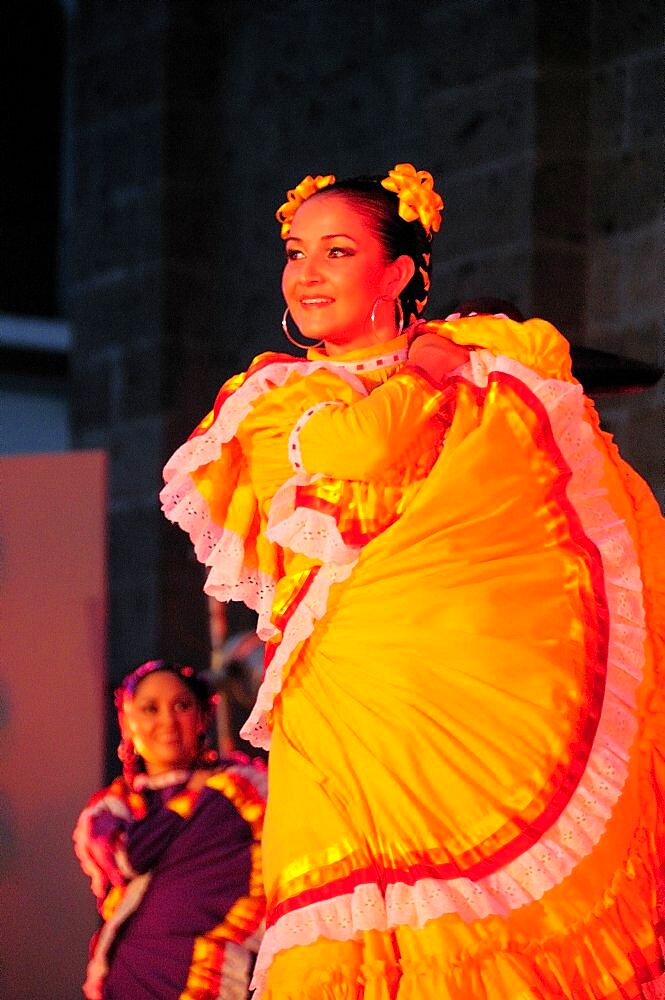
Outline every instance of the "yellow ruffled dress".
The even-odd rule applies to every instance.
[[[269,796],[263,841],[268,917],[253,984],[263,1000],[551,1000],[655,999],[665,996],[663,952],[665,808],[663,672],[665,571],[665,527],[656,503],[643,481],[622,461],[571,372],[567,343],[550,324],[535,319],[521,325],[499,317],[474,317],[427,328],[471,349],[469,362],[438,385],[406,361],[405,338],[337,360],[310,350],[307,361],[268,353],[223,387],[213,411],[166,465],[162,503],[167,516],[190,532],[198,557],[210,567],[205,590],[222,600],[241,599],[257,610],[267,650],[265,679],[243,735],[270,749]]]

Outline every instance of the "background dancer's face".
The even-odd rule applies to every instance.
[[[393,299],[400,293],[413,273],[413,260],[405,255],[391,262],[364,215],[341,194],[326,192],[304,202],[296,212],[285,246],[287,259],[283,274],[282,290],[292,317],[304,336],[314,341],[324,340],[327,353],[333,355],[393,339],[397,331]],[[380,296],[388,297],[376,305],[374,324],[371,319],[372,310]]]
[[[135,750],[144,760],[147,773],[154,775],[176,768],[186,768],[193,765],[199,752],[201,734],[205,724],[202,710],[195,697],[184,682],[178,677],[166,671],[157,671],[148,675],[137,684],[132,698],[124,702],[121,723],[124,736],[132,741]]]

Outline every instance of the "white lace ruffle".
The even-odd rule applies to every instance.
[[[329,592],[333,585],[348,578],[355,565],[355,561],[342,566],[325,565],[320,568],[312,584],[292,615],[285,629],[280,643],[266,671],[253,709],[239,734],[255,746],[270,749],[270,731],[265,716],[272,708],[275,699],[281,689],[284,669],[298,645],[311,635],[315,624],[326,612]]]
[[[301,553],[319,562],[343,565],[357,560],[360,549],[344,542],[334,516],[317,510],[297,505],[297,488],[312,483],[323,477],[320,473],[309,474],[304,467],[299,440],[302,429],[313,415],[324,407],[344,405],[338,401],[328,400],[309,408],[296,423],[289,437],[288,448],[289,458],[295,473],[275,494],[271,503],[266,533],[268,540],[294,552]]]
[[[299,438],[304,426],[315,413],[325,407],[343,405],[341,401],[331,400],[325,400],[309,408],[299,419],[295,425],[289,436],[288,445],[288,456],[292,466],[296,474],[306,472],[302,458]]]
[[[353,372],[366,369],[362,362],[340,363],[321,361],[296,360],[272,362],[253,374],[224,401],[214,421],[207,430],[183,443],[171,457],[164,468],[165,485],[160,494],[160,499],[165,516],[188,533],[198,559],[210,569],[204,591],[222,602],[231,600],[243,602],[259,614],[258,634],[264,641],[276,631],[269,622],[276,580],[245,564],[244,540],[240,535],[223,528],[211,519],[208,503],[198,491],[191,474],[200,467],[220,457],[223,448],[236,434],[239,424],[250,412],[254,401],[270,389],[281,386],[294,376],[304,377],[322,369],[332,371],[360,394],[367,394],[363,384]]]
[[[162,492],[166,501],[170,498],[169,486],[174,476],[192,471],[219,457],[222,445],[234,437],[241,422],[251,411],[252,403],[267,391],[282,386],[293,376],[305,377],[321,369],[333,371],[336,376],[344,380],[362,395],[366,392],[362,382],[354,373],[339,365],[322,361],[295,360],[272,362],[249,376],[241,386],[231,393],[222,405],[216,419],[207,431],[183,443],[170,458],[164,468],[164,476],[167,486]]]
[[[635,710],[637,690],[644,670],[645,622],[641,581],[634,545],[624,522],[613,511],[602,483],[603,463],[591,426],[584,420],[584,397],[579,384],[543,379],[517,362],[482,350],[471,354],[472,381],[484,388],[492,375],[512,377],[527,386],[545,408],[553,436],[571,473],[566,496],[579,517],[583,531],[601,553],[610,618],[609,652],[605,698],[587,766],[568,804],[539,841],[493,874],[477,879],[420,879],[413,884],[397,883],[388,887],[384,897],[376,885],[357,886],[354,891],[286,913],[266,932],[254,974],[255,1000],[259,1000],[272,959],[278,951],[313,942],[320,936],[346,941],[362,930],[403,925],[421,928],[426,921],[453,912],[468,922],[493,914],[504,915],[543,896],[546,891],[561,882],[598,843],[627,779],[630,748],[637,729]]]
[[[242,538],[225,528],[219,540],[205,561],[209,571],[204,587],[205,593],[221,602],[232,601],[239,601],[258,613],[258,620],[256,630],[258,637],[265,641],[275,633],[275,629],[271,622],[272,608],[276,585],[275,578],[253,567],[247,567],[244,562],[244,549]]]
[[[276,493],[271,504],[266,533],[268,539],[286,549],[303,554],[315,560],[336,565],[344,565],[357,560],[360,549],[344,542],[335,519],[333,515],[305,507],[298,507],[296,501],[297,488],[322,478],[317,474],[310,476],[301,473],[287,481]]]

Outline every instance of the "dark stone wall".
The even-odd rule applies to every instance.
[[[627,4],[597,0],[593,8],[590,85],[589,168],[589,264],[585,289],[583,342],[628,357],[665,367],[663,328],[664,251],[663,240],[663,101],[665,94],[663,47],[663,3],[655,0]],[[659,384],[645,393],[599,397],[598,407],[605,426],[614,433],[623,453],[648,480],[665,507],[665,438],[663,434],[665,403],[663,379]]]
[[[286,191],[308,173],[382,173],[401,160],[431,169],[446,202],[444,225],[438,237],[430,315],[440,315],[462,298],[489,293],[514,300],[527,315],[540,314],[562,328],[575,343],[662,365],[662,13],[660,0],[565,2],[538,0],[422,0],[417,4],[246,0],[81,0],[72,33],[74,174],[66,306],[76,332],[74,424],[77,444],[110,449],[110,673],[113,682],[142,658],[162,654],[206,664],[209,644],[201,575],[183,535],[164,521],[156,506],[163,462],[212,404],[218,385],[262,350],[282,347],[280,280],[282,249],[274,214]],[[663,499],[662,384],[646,393],[597,397],[601,414],[629,457]]]
[[[217,170],[207,142],[198,143],[207,155],[195,155],[187,133],[215,114],[215,80],[209,78],[207,61],[196,62],[186,44],[196,26],[178,24],[169,3],[93,3],[81,5],[74,35],[76,66],[74,110],[76,157],[67,310],[75,331],[73,420],[78,445],[107,448],[110,453],[109,519],[110,615],[109,656],[112,684],[141,659],[161,655],[207,665],[207,621],[201,592],[201,575],[184,538],[164,521],[157,504],[163,461],[214,393],[220,372],[227,367],[222,344],[208,337],[203,349],[202,322],[210,329],[217,267],[212,251],[217,235],[206,237],[218,224]],[[195,67],[205,87],[182,87],[184,61]],[[206,24],[201,36],[205,46],[213,46]],[[207,197],[211,208],[207,214],[196,207]],[[194,398],[193,386],[201,386],[203,403]],[[196,315],[205,301],[205,320]]]

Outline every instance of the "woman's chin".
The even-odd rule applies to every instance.
[[[304,323],[298,327],[297,334],[298,338],[304,342],[314,342],[328,339],[328,330],[324,324],[309,323]]]

